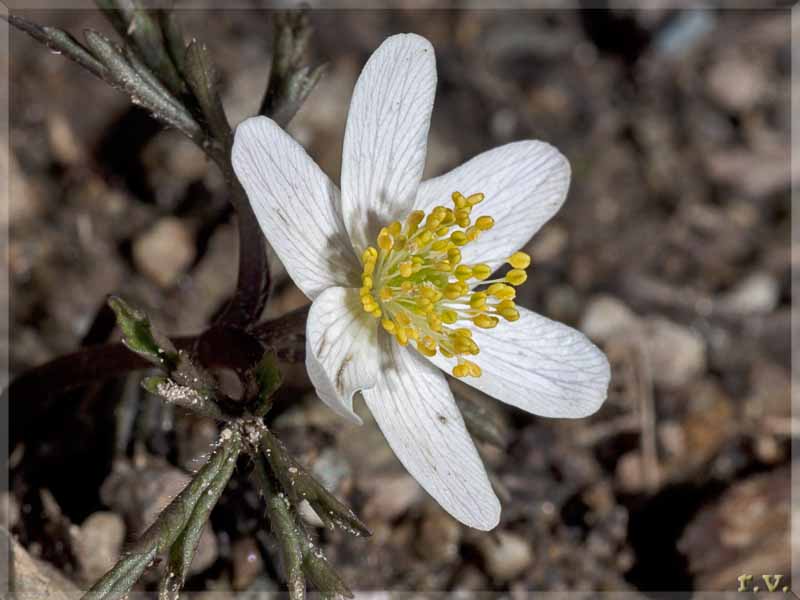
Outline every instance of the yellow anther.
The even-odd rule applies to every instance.
[[[443,323],[450,325],[455,323],[458,319],[458,314],[455,310],[449,309],[445,309],[447,310],[442,311],[441,316]]]
[[[424,355],[430,357],[432,357],[436,355],[436,348],[430,348],[420,344],[417,344],[417,350]]]
[[[471,208],[467,207],[465,208],[460,208],[455,211],[455,221],[458,225],[458,226],[463,228],[467,227],[471,224],[470,213]]]
[[[482,231],[487,231],[491,229],[494,225],[494,220],[491,216],[485,215],[478,218],[475,223],[475,226]]]
[[[516,295],[516,292],[514,288],[503,283],[493,283],[487,290],[488,294],[500,300],[514,299]]]
[[[445,260],[438,262],[434,265],[434,269],[438,271],[445,272],[449,272],[452,270],[452,266],[449,261]]]
[[[437,346],[436,342],[432,336],[426,336],[417,342],[417,349],[427,356],[434,356],[436,352]]]
[[[472,309],[480,309],[484,307],[486,303],[487,299],[487,294],[484,292],[476,292],[471,295],[469,303]]]
[[[442,297],[442,293],[438,290],[433,287],[425,286],[420,289],[420,295],[433,301],[437,301]]]
[[[461,252],[458,248],[452,247],[447,251],[448,261],[449,259],[450,263],[455,265],[460,263],[462,258]]]
[[[424,297],[420,297],[417,301],[417,306],[424,311],[427,312],[433,308],[433,302],[428,298]]]
[[[516,306],[513,300],[508,299],[500,302],[495,306],[499,310],[507,309],[512,308],[516,308]]]
[[[531,258],[526,252],[518,251],[508,258],[507,263],[516,269],[526,269],[530,266],[531,262]]]
[[[453,210],[449,208],[445,208],[444,216],[442,221],[442,225],[447,226],[452,226],[455,222],[455,215]]]
[[[469,338],[458,336],[454,336],[452,340],[453,348],[457,354],[477,354],[477,346],[474,341]]]
[[[458,364],[453,367],[452,372],[453,376],[460,378],[466,377],[469,373],[469,369],[466,364]]]
[[[369,261],[377,258],[377,250],[373,247],[367,247],[362,254],[362,262],[365,263]]]
[[[395,337],[400,345],[405,346],[408,342],[408,337],[405,328],[398,328],[395,333]]]
[[[454,300],[460,297],[463,293],[462,282],[458,282],[456,283],[450,283],[445,287],[443,291],[444,297],[450,300]]]
[[[366,275],[373,275],[376,264],[375,261],[368,261],[370,262],[365,262],[363,268],[363,274]]]
[[[468,240],[467,235],[462,231],[454,231],[450,236],[450,240],[457,246],[462,246],[467,244]]]
[[[378,246],[384,251],[387,252],[391,251],[393,246],[393,240],[387,228],[383,228],[380,232],[377,239]]]
[[[473,266],[473,276],[474,278],[482,281],[489,277],[491,273],[491,268],[486,264],[481,263]]]
[[[375,244],[361,253],[362,277],[359,293],[364,310],[380,321],[382,328],[403,346],[414,340],[416,349],[425,356],[432,357],[438,353],[447,358],[457,358],[453,373],[457,376],[481,376],[481,367],[465,358],[479,354],[480,350],[469,328],[457,325],[471,320],[473,325],[485,329],[493,328],[503,319],[510,321],[519,319],[519,311],[513,301],[516,292],[513,286],[524,282],[524,269],[531,261],[525,253],[517,253],[507,259],[513,268],[501,282],[495,280],[487,290],[478,292],[470,289],[491,276],[491,267],[486,263],[464,264],[460,248],[476,240],[483,231],[489,230],[496,224],[489,214],[472,219],[472,207],[484,200],[484,195],[479,193],[466,196],[459,192],[452,192],[452,206],[436,206],[427,213],[413,210],[403,222],[393,221],[380,230]]]
[[[497,317],[492,316],[482,313],[473,318],[473,323],[477,326],[484,329],[490,329],[496,327],[499,321]]]
[[[517,321],[520,317],[519,311],[515,308],[506,308],[502,309],[498,309],[498,313],[509,322]]]
[[[394,221],[389,224],[390,225],[386,228],[390,234],[394,237],[398,236],[402,232],[402,227],[401,223],[397,221]]]
[[[459,265],[454,272],[455,277],[461,281],[465,281],[472,277],[472,268],[467,265]]]
[[[527,275],[525,271],[520,269],[511,269],[506,275],[505,280],[515,286],[518,286],[525,282],[527,278]]]
[[[472,361],[464,360],[452,368],[452,374],[456,377],[462,378],[468,376],[479,377],[481,374],[481,368]]]

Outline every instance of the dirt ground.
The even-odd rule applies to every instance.
[[[614,372],[609,400],[596,415],[578,422],[541,419],[501,405],[457,384],[455,391],[497,423],[502,447],[480,446],[504,508],[500,527],[490,535],[467,530],[441,511],[405,473],[370,420],[360,429],[344,423],[317,401],[301,366],[289,364],[272,425],[306,466],[360,514],[375,533],[368,540],[317,530],[330,560],[354,590],[505,590],[520,598],[526,590],[736,590],[739,575],[783,574],[789,587],[790,341],[790,184],[799,175],[789,169],[790,20],[788,11],[679,10],[666,8],[637,12],[613,9],[596,11],[490,10],[312,11],[314,59],[330,63],[328,73],[288,129],[336,181],[349,96],[359,71],[372,50],[391,33],[413,31],[428,37],[436,48],[439,81],[428,156],[428,175],[444,172],[483,150],[514,140],[536,138],[555,144],[570,160],[573,172],[571,191],[563,210],[529,243],[534,266],[518,297],[520,304],[582,329],[607,351]],[[198,333],[225,301],[236,280],[236,227],[220,175],[188,141],[156,124],[119,94],[16,31],[11,34],[11,203],[10,208],[11,376],[79,346],[107,294],[115,292],[144,308],[170,334]],[[167,409],[138,387],[139,375],[62,398],[23,432],[14,430],[15,405],[36,406],[37,398],[11,398],[11,491],[4,493],[6,526],[31,555],[52,565],[81,587],[100,576],[130,538],[179,490],[216,435],[216,424]],[[212,517],[188,588],[226,592],[282,590],[276,549],[264,529],[260,502],[245,476],[237,475]],[[269,13],[248,11],[186,12],[186,30],[207,42],[222,74],[225,106],[234,123],[257,111],[269,71]],[[79,33],[85,26],[113,32],[96,13],[31,11],[23,16]],[[275,261],[275,292],[266,316],[275,316],[307,303]]]

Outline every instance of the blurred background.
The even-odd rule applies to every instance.
[[[458,383],[453,389],[496,430],[496,444],[480,447],[503,503],[502,523],[491,535],[470,531],[446,515],[400,467],[372,421],[358,429],[342,421],[317,401],[301,365],[288,365],[272,425],[304,464],[358,512],[375,533],[368,540],[317,530],[330,560],[355,590],[506,590],[519,597],[527,590],[736,590],[739,574],[789,574],[790,348],[790,184],[799,175],[789,169],[790,18],[788,10],[689,10],[661,4],[649,10],[486,10],[312,11],[314,60],[329,62],[329,70],[288,129],[336,181],[348,102],[361,66],[386,35],[412,31],[428,37],[436,48],[439,77],[426,172],[434,176],[489,148],[519,139],[538,138],[556,145],[572,163],[573,179],[567,203],[527,246],[534,263],[519,294],[519,304],[582,329],[607,352],[613,368],[609,400],[594,417],[574,422],[542,419],[499,404]],[[121,95],[19,32],[11,32],[11,55],[10,355],[11,376],[76,348],[85,337],[106,295],[113,292],[146,309],[166,333],[200,332],[235,287],[236,226],[219,173],[187,139],[163,129]],[[168,409],[139,388],[138,375],[63,398],[11,447],[11,489],[1,495],[7,527],[38,564],[85,587],[112,565],[120,550],[188,480],[217,434],[215,423]],[[262,508],[246,477],[238,475],[212,516],[188,588],[229,592],[281,590],[277,553],[263,527]],[[185,31],[207,42],[222,75],[225,107],[234,124],[257,110],[268,76],[272,36],[268,11],[184,11]],[[19,15],[78,33],[86,26],[114,34],[95,12],[20,11]],[[275,262],[273,297],[265,318],[308,303]]]

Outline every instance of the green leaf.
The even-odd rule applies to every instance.
[[[87,44],[96,57],[107,67],[109,72],[108,81],[128,94],[134,104],[140,105],[153,113],[156,118],[182,132],[199,145],[205,141],[205,134],[189,112],[172,97],[165,97],[160,89],[153,86],[149,80],[141,76],[125,56],[123,50],[98,32],[87,30],[85,36]]]
[[[307,577],[323,597],[345,596],[349,598],[353,597],[352,593],[328,562],[320,548],[316,545],[300,522],[294,505],[288,496],[278,490],[279,479],[276,480],[275,473],[265,455],[254,455],[254,476],[267,505],[267,514],[274,534],[280,546],[283,561],[286,571],[287,585],[291,600],[302,600],[305,595],[305,581]]]
[[[228,150],[232,143],[232,132],[221,101],[218,89],[218,77],[206,45],[193,39],[186,49],[185,58],[185,74],[187,81],[199,104],[204,116],[213,135]]]
[[[211,482],[195,505],[190,517],[183,530],[171,548],[169,562],[161,583],[161,588],[165,595],[182,587],[185,581],[200,540],[201,535],[213,509],[225,488],[234,470],[241,446],[241,436],[228,430],[232,440],[227,446],[226,457],[222,467]]]
[[[42,26],[20,17],[11,15],[6,18],[10,24],[25,32],[38,41],[44,44],[51,50],[64,55],[101,79],[105,79],[108,69],[84,47],[68,33],[58,28],[47,26]]]
[[[260,108],[259,113],[270,117],[283,127],[289,123],[320,79],[325,69],[325,65],[319,65],[312,69],[308,65],[304,65],[304,56],[312,32],[306,10],[277,12],[274,18],[274,36],[272,65],[269,82]]]
[[[98,600],[108,598],[119,598],[128,593],[137,580],[158,554],[165,552],[176,542],[194,513],[195,508],[208,490],[217,482],[224,470],[230,467],[230,460],[235,461],[241,446],[241,435],[236,430],[226,429],[221,436],[221,442],[204,465],[194,476],[191,481],[160,514],[156,520],[109,572],[104,575],[84,596],[82,600]]]
[[[133,0],[97,0],[97,4],[104,12],[109,20],[124,40],[131,39],[143,61],[166,85],[173,94],[180,95],[184,90],[184,85],[168,52],[159,21],[155,12],[143,8],[140,3]]]
[[[142,552],[132,552],[124,554],[113,568],[102,578],[83,596],[81,600],[99,600],[111,598],[117,599],[122,597],[134,586],[136,582],[155,559],[157,552],[157,548],[153,546]]]
[[[108,303],[114,312],[123,335],[122,341],[129,349],[158,366],[170,371],[174,369],[177,364],[178,354],[173,344],[166,337],[159,334],[152,329],[150,322],[145,313],[132,307],[121,298],[116,296],[109,296]]]
[[[325,525],[331,529],[336,526],[356,536],[370,536],[371,532],[352,510],[341,502],[329,492],[290,455],[281,441],[265,427],[261,435],[261,442],[263,453],[275,475],[293,503],[296,504],[303,500],[307,500]]]
[[[303,570],[311,581],[315,588],[321,592],[324,596],[332,597],[341,596],[348,598],[353,598],[354,596],[352,592],[335,570],[333,569],[325,556],[318,548],[307,546],[304,555]]]
[[[165,39],[166,46],[171,58],[179,73],[184,72],[186,46],[184,36],[183,29],[179,22],[175,11],[161,9],[158,13],[159,22]]]
[[[264,356],[255,369],[256,384],[258,388],[257,397],[257,404],[254,412],[255,416],[260,417],[264,416],[269,410],[271,406],[271,397],[275,393],[282,383],[282,374],[279,368],[276,354],[272,350],[265,352]]]
[[[303,547],[306,542],[306,534],[299,526],[286,496],[277,490],[263,456],[254,455],[254,476],[267,505],[267,514],[274,534],[280,546],[282,559],[285,571],[290,600],[304,600],[306,588],[303,567]]]

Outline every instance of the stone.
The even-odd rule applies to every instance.
[[[209,418],[187,413],[178,417],[176,425],[176,430],[178,457],[178,462],[180,466],[188,471],[194,471],[204,463],[219,435],[219,430],[214,420]]]
[[[645,483],[644,478],[643,467],[641,454],[637,451],[629,451],[621,456],[617,463],[615,471],[615,478],[620,489],[626,493],[633,494],[641,492],[644,488]]]
[[[125,537],[125,525],[123,519],[114,512],[102,511],[91,514],[79,527],[74,529],[73,538],[73,549],[79,566],[82,579],[90,586],[110,569],[118,559]]]
[[[0,559],[4,566],[0,571],[0,595],[8,593],[7,597],[16,600],[40,600],[44,598],[51,600],[76,600],[82,596],[81,591],[52,566],[42,561],[34,559],[10,534],[7,530],[0,528]]]
[[[708,88],[711,95],[721,106],[735,112],[744,112],[754,108],[759,101],[764,97],[765,91],[769,89],[769,85],[764,76],[763,69],[751,62],[739,57],[732,56],[724,59],[712,66],[708,75]]]
[[[75,132],[70,119],[60,112],[53,112],[48,116],[47,123],[47,131],[50,144],[54,156],[61,162],[68,165],[76,165],[85,161],[85,150]]]
[[[422,491],[420,486],[411,476],[403,474],[394,475],[376,476],[362,482],[362,486],[367,487],[368,499],[362,512],[365,519],[372,521],[391,521],[404,513],[422,498]]]
[[[613,336],[629,332],[637,328],[639,324],[638,317],[621,301],[614,297],[606,295],[598,295],[591,299],[580,323],[579,329],[593,340],[600,342],[608,341]]]
[[[567,230],[563,227],[557,224],[552,223],[544,226],[536,235],[532,240],[529,248],[532,259],[533,268],[538,263],[552,262],[562,256],[568,242],[569,236]]]
[[[414,545],[419,556],[428,561],[438,564],[454,562],[458,558],[459,546],[462,535],[462,528],[452,517],[437,506],[431,506],[421,523]]]
[[[649,359],[653,380],[656,384],[671,388],[683,386],[705,370],[707,358],[705,341],[699,334],[688,328],[661,317],[651,317],[645,321],[644,345]]]
[[[0,527],[11,530],[16,526],[19,521],[20,515],[20,507],[14,495],[9,491],[0,492]]]
[[[258,545],[254,538],[250,537],[238,538],[231,546],[232,580],[231,584],[234,590],[243,590],[249,587],[263,570],[263,562]]]
[[[783,573],[786,578],[791,571],[790,564],[790,471],[784,467],[764,473],[752,475],[731,485],[717,500],[700,510],[688,525],[678,542],[678,549],[686,558],[689,570],[694,576],[697,589],[715,590],[730,589],[730,583],[743,574],[754,574],[752,586],[759,585],[766,590],[761,578],[762,573],[774,574]]]
[[[720,309],[727,313],[740,316],[763,314],[773,311],[777,307],[780,297],[780,285],[776,278],[767,272],[755,272],[740,281],[720,298]]]
[[[133,244],[133,260],[138,270],[160,286],[167,287],[174,285],[195,258],[196,250],[193,236],[186,224],[176,217],[164,217],[155,223],[152,227],[137,238]]]
[[[533,551],[529,542],[515,533],[500,531],[495,534],[486,534],[481,536],[478,547],[484,559],[487,572],[498,582],[507,582],[521,575],[532,565],[534,558]]]

